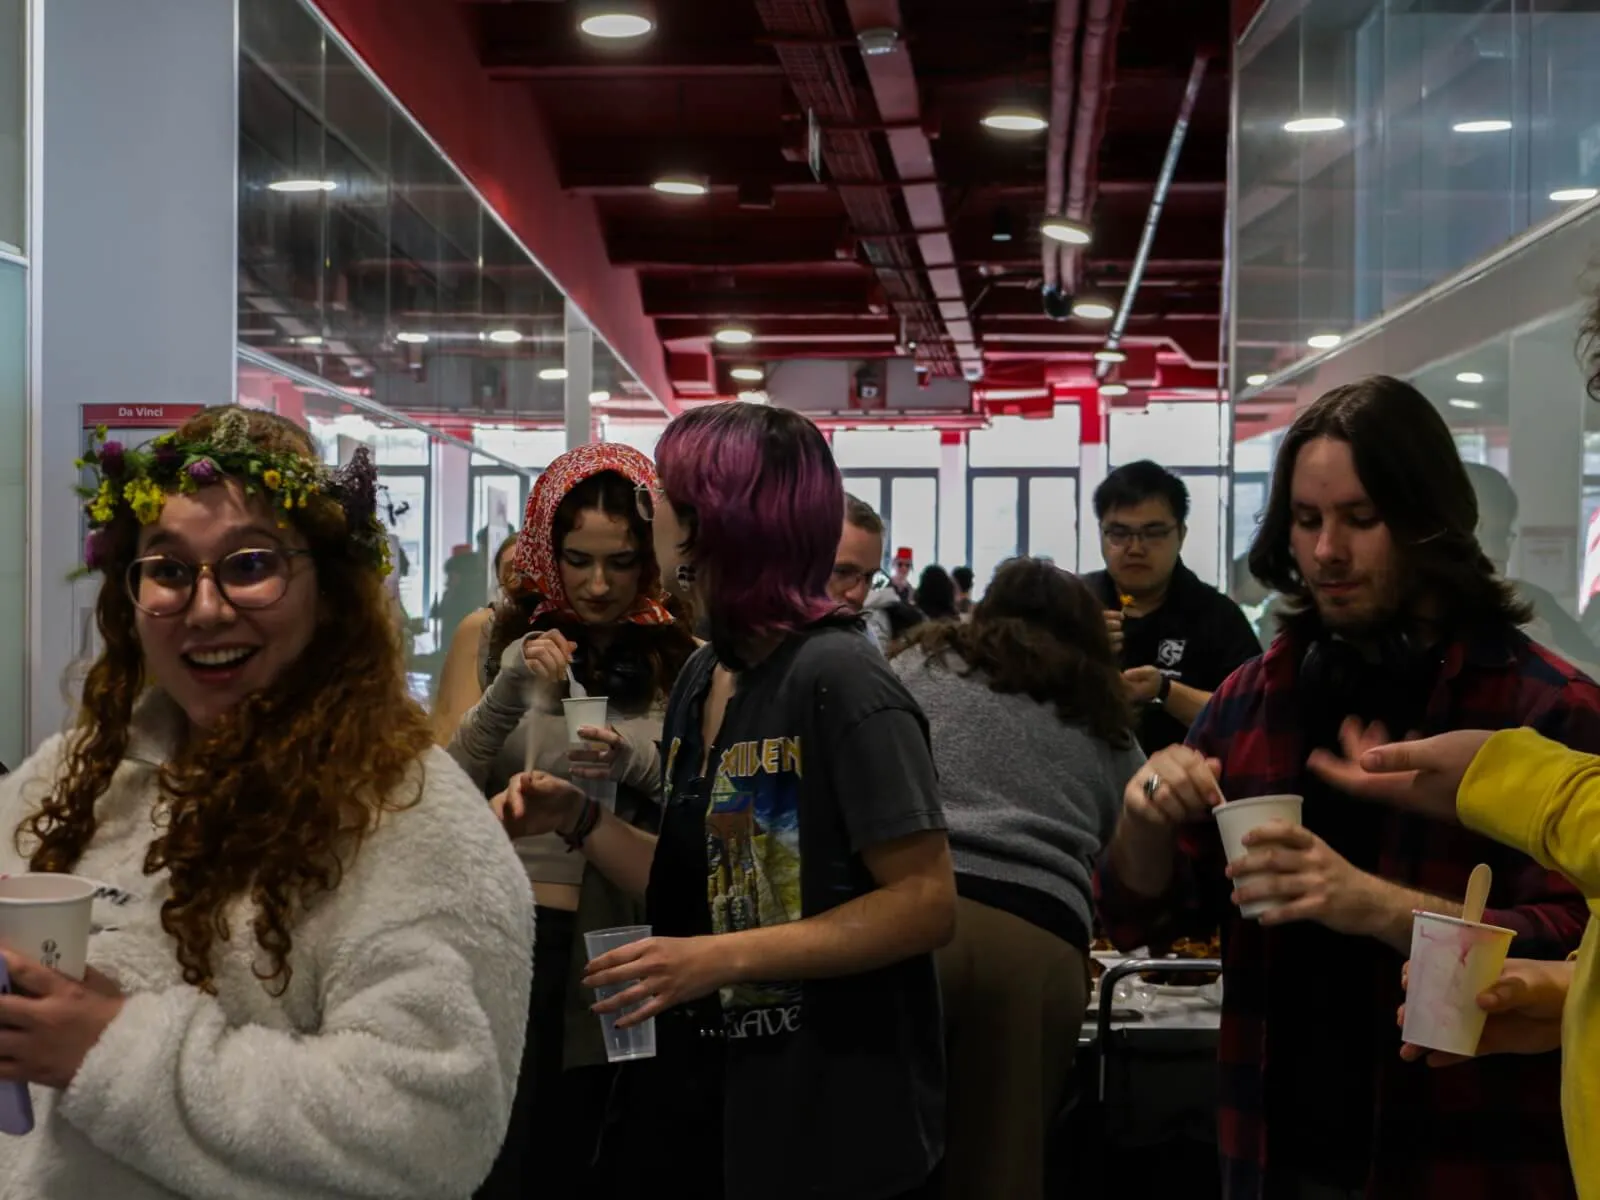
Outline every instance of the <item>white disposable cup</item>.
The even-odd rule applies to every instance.
[[[1475,1056],[1488,1014],[1477,1005],[1477,997],[1499,978],[1515,935],[1513,930],[1415,910],[1402,1041],[1417,1046],[1463,1056]]]
[[[595,748],[595,743],[585,741],[578,734],[579,729],[585,727],[605,728],[608,723],[608,698],[603,696],[570,698],[563,700],[569,748]],[[597,779],[582,778],[573,780],[588,797],[613,812],[616,805],[616,782],[612,779]]]
[[[0,944],[76,980],[84,978],[94,899],[98,884],[72,875],[54,873],[26,873],[0,878]]]
[[[1228,864],[1233,864],[1249,852],[1243,841],[1247,835],[1273,821],[1282,821],[1296,826],[1302,819],[1303,797],[1296,795],[1270,795],[1230,801],[1216,807],[1213,812],[1221,837]],[[1242,905],[1239,910],[1245,918],[1255,919],[1281,905],[1283,901],[1265,900]],[[1248,880],[1249,875],[1233,879],[1236,888]]]
[[[614,1063],[654,1057],[656,1053],[656,1029],[653,1017],[635,1026],[618,1030],[616,1026],[617,1019],[634,1009],[626,1008],[618,1012],[599,1014],[608,1062]],[[592,960],[620,947],[652,936],[652,926],[642,925],[592,931],[584,934],[588,958]],[[631,982],[594,989],[597,1001],[607,999],[633,986]]]

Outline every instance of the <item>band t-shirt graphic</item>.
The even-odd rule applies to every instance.
[[[870,892],[876,886],[860,851],[943,825],[923,714],[881,657],[852,625],[824,624],[790,637],[769,659],[741,673],[701,779],[701,715],[715,660],[710,646],[702,648],[679,676],[663,731],[665,810],[648,904],[657,935],[721,934],[777,926],[823,913]],[[942,1151],[943,1035],[937,984],[931,956],[923,955],[877,970],[834,979],[748,982],[721,989],[721,1026],[726,1042],[724,1154],[728,1200],[788,1200],[790,1196],[871,1197],[896,1194],[920,1183]]]

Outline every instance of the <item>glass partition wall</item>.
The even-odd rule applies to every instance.
[[[29,182],[28,89],[29,5],[22,0],[0,0],[0,632],[0,694],[18,698],[27,694],[27,656],[30,637],[27,604],[29,489],[28,258],[27,201]],[[13,768],[23,759],[25,704],[0,705],[0,763]]]

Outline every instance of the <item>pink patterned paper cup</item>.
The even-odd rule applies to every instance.
[[[1462,1056],[1475,1056],[1488,1014],[1477,1005],[1477,996],[1498,979],[1516,933],[1510,929],[1415,910],[1403,1036],[1405,1043]]]

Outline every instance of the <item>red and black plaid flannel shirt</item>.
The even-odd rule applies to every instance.
[[[1445,1070],[1405,1064],[1395,1054],[1380,1062],[1376,1091],[1374,1155],[1367,1196],[1411,1200],[1540,1200],[1574,1195],[1562,1132],[1558,1056],[1488,1058]],[[1274,932],[1239,916],[1223,873],[1224,857],[1215,827],[1207,823],[1186,833],[1169,895],[1153,902],[1124,890],[1106,861],[1095,881],[1102,919],[1115,944],[1128,949],[1170,936],[1204,936],[1222,927],[1225,990],[1220,1044],[1219,1140],[1227,1200],[1275,1200],[1277,1175],[1271,1171],[1273,1123],[1294,1117],[1265,1112],[1266,1032],[1278,1005],[1294,1002],[1273,968]],[[1463,895],[1472,866],[1487,861],[1495,872],[1487,921],[1518,931],[1513,956],[1557,960],[1578,947],[1587,919],[1585,900],[1567,881],[1514,851],[1458,828],[1391,811],[1384,822],[1380,877],[1443,898]],[[1578,750],[1600,754],[1600,687],[1517,633],[1450,644],[1420,733],[1527,726]],[[1225,797],[1303,792],[1306,754],[1295,685],[1305,649],[1282,636],[1264,656],[1244,666],[1222,686],[1192,728],[1188,744],[1222,762],[1220,786]],[[1390,1012],[1403,1000],[1398,977],[1371,979],[1373,1003]]]

